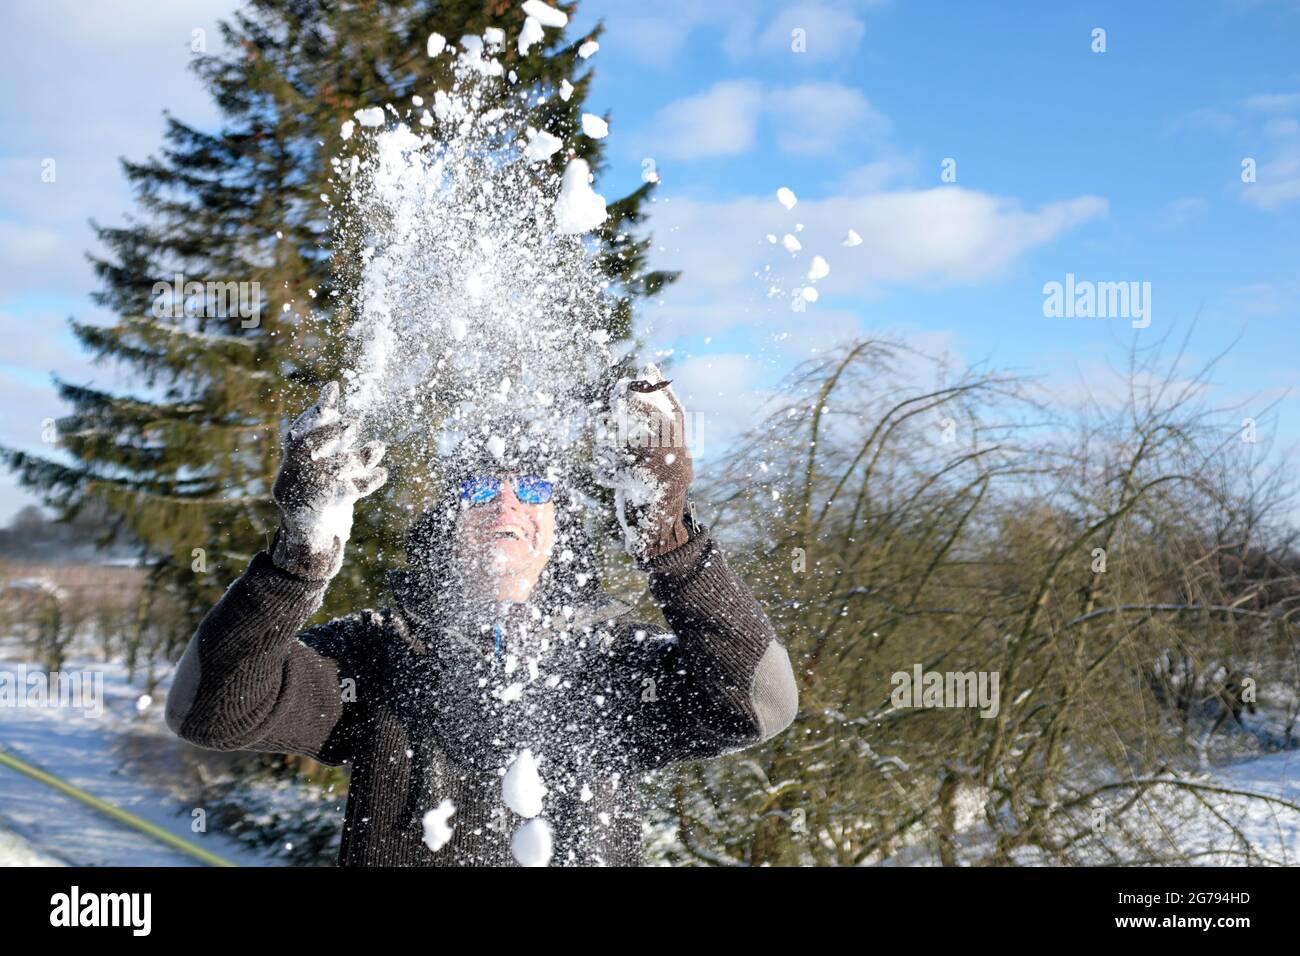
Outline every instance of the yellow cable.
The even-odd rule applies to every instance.
[[[76,799],[109,816],[172,847],[197,858],[212,866],[231,867],[236,865],[161,828],[127,811],[115,806],[24,761],[0,749],[0,766],[7,766]]]

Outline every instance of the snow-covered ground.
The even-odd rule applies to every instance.
[[[192,832],[193,807],[183,799],[188,772],[182,759],[186,746],[167,730],[162,715],[162,688],[157,701],[141,707],[142,690],[128,681],[124,665],[71,656],[64,670],[103,673],[103,709],[100,715],[68,707],[0,706],[0,749],[238,865],[285,865],[276,852],[254,851],[209,823],[206,832]],[[115,820],[89,806],[9,767],[0,766],[0,865],[183,866],[203,865],[199,860]],[[20,673],[25,661],[17,641],[0,639],[0,673]]]
[[[0,827],[0,865],[17,867],[46,866],[62,866],[66,865],[63,861],[38,849],[29,841],[12,831]]]
[[[0,748],[239,865],[286,865],[285,845],[257,851],[210,822],[206,833],[191,832],[195,770],[186,757],[193,752],[166,729],[161,712],[167,681],[163,681],[154,700],[141,707],[142,688],[130,682],[121,663],[101,664],[88,643],[83,655],[71,655],[65,670],[103,673],[103,712],[97,716],[67,707],[0,707]],[[1203,864],[1300,863],[1300,813],[1282,804],[1238,795],[1249,792],[1300,806],[1300,751],[1289,750],[1238,761],[1181,780],[1214,789],[1191,790],[1163,785],[1151,789],[1148,799],[1126,811],[1125,825],[1153,855],[1178,857]],[[8,767],[0,766],[0,865],[193,866],[200,862]],[[287,781],[273,784],[240,781],[241,802],[252,808],[246,826],[268,832],[288,821],[310,821],[317,829],[332,830],[338,807]],[[925,833],[918,832],[914,842],[884,862],[898,866],[933,863]],[[981,842],[980,807],[971,805],[958,817],[965,844],[974,851]],[[24,665],[23,649],[16,640],[0,638],[0,675],[18,672]],[[1132,860],[1144,856],[1133,847]],[[1025,857],[1024,863],[1046,862]]]
[[[1087,865],[1299,865],[1300,853],[1300,750],[1286,750],[1236,761],[1206,770],[1157,778],[1131,806],[1126,806],[1134,790],[1126,787],[1113,791],[1105,808],[1098,804],[1093,832],[1074,844],[1069,859]],[[961,864],[981,863],[991,858],[995,842],[986,822],[982,790],[965,786],[956,799],[957,858]],[[939,865],[934,833],[919,824],[904,836],[901,846],[884,858],[871,858],[868,865],[905,866]],[[1033,846],[1011,851],[1016,864],[1029,866],[1061,863]],[[1107,817],[1123,804],[1119,820]],[[1067,835],[1077,835],[1077,827],[1070,827]]]
[[[1212,791],[1191,792],[1183,791],[1173,797],[1181,811],[1179,818],[1187,822],[1178,831],[1178,843],[1189,857],[1205,863],[1229,865],[1246,861],[1236,856],[1244,839],[1264,858],[1277,864],[1300,865],[1300,813],[1281,804]],[[1270,797],[1300,806],[1300,751],[1291,750],[1254,758],[1218,768],[1197,779],[1209,786]],[[1233,836],[1232,827],[1239,831],[1240,841]]]

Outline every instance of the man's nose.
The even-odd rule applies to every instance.
[[[520,516],[525,515],[524,505],[519,500],[514,492],[513,483],[508,480],[503,480],[500,493],[498,497],[498,510],[501,517]]]

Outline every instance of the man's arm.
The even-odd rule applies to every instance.
[[[688,522],[692,535],[687,543],[649,561],[651,593],[661,608],[673,635],[637,636],[625,660],[632,670],[625,673],[621,689],[633,695],[624,715],[639,764],[648,767],[733,752],[769,739],[792,724],[798,708],[798,693],[788,653],[756,600],[731,568],[707,530]]]
[[[366,639],[369,617],[355,614],[302,632],[303,625],[320,606],[328,582],[309,581],[284,572],[263,552],[255,556],[249,567],[205,617],[182,657],[166,701],[166,723],[176,734],[199,746],[220,750],[246,749],[304,754],[327,763],[339,763],[351,757],[350,730],[355,723],[355,694],[346,693],[359,678],[352,648],[375,645]]]
[[[611,411],[628,440],[603,450],[596,465],[596,480],[614,489],[616,515],[624,531],[627,548],[650,574],[651,591],[674,634],[665,639],[641,635],[615,654],[617,695],[637,694],[621,710],[620,723],[642,765],[650,767],[737,750],[768,739],[788,726],[797,712],[798,695],[788,655],[755,598],[730,568],[706,529],[695,523],[686,498],[695,473],[686,441],[686,412],[656,366],[648,365],[637,380],[619,380],[611,395]]]
[[[204,619],[179,664],[167,704],[168,725],[183,738],[212,749],[255,749],[306,754],[328,762],[340,762],[350,755],[347,739],[355,704],[343,681],[360,679],[353,647],[366,646],[372,650],[378,642],[359,643],[375,628],[374,614],[344,618],[298,634],[319,607],[329,583],[341,567],[355,502],[384,484],[386,472],[377,465],[385,450],[379,441],[353,450],[354,425],[340,416],[338,383],[328,383],[317,401],[289,427],[283,460],[272,491],[283,520],[269,555],[261,552]]]

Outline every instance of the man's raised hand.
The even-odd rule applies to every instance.
[[[282,514],[282,524],[272,549],[272,560],[281,569],[310,580],[329,580],[341,568],[344,547],[350,535],[354,502],[380,488],[387,479],[387,470],[378,466],[386,448],[382,442],[373,441],[355,450],[356,423],[345,419],[338,409],[340,386],[332,381],[323,388],[318,399],[291,425],[285,442],[284,457],[273,488],[273,496]]]
[[[612,447],[605,448],[597,463],[597,481],[614,489],[616,514],[625,534],[628,550],[639,559],[648,560],[680,546],[690,538],[685,521],[686,497],[694,476],[692,459],[685,442],[685,411],[656,366],[649,363],[636,379],[621,379],[614,388],[610,401]]]

